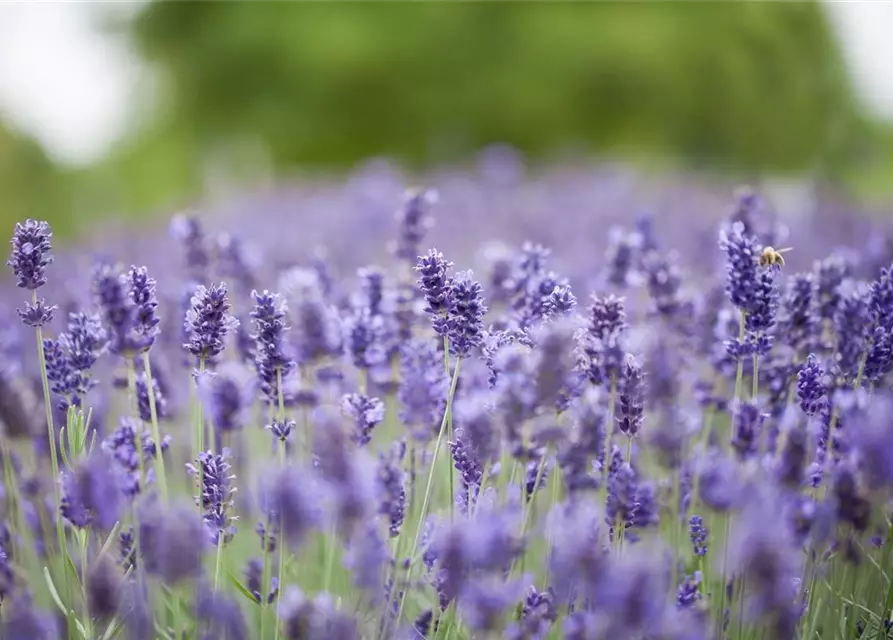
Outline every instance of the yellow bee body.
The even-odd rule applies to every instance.
[[[760,265],[765,267],[770,266],[781,267],[786,263],[782,254],[792,250],[791,247],[780,249],[776,249],[771,246],[766,246],[762,251],[760,258]]]

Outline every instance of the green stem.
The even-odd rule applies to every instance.
[[[453,522],[454,518],[454,495],[455,497],[454,482],[455,471],[451,453],[448,457],[449,477],[449,497],[450,521]],[[446,379],[450,377],[449,337],[444,335],[443,339],[444,361],[444,367]],[[453,442],[453,424],[451,411],[448,407],[446,412],[447,418],[447,425],[448,433],[447,438],[448,442]]]
[[[521,538],[522,543],[526,537],[530,524],[537,492],[541,482],[544,472],[549,451],[547,450],[542,457],[538,467],[533,489],[530,497],[527,502],[522,523]],[[524,574],[526,558],[526,546],[524,551],[521,555],[521,574]],[[509,575],[513,574],[516,562],[516,560],[513,560]]]
[[[143,353],[143,362],[147,388],[151,421],[152,436],[155,443],[155,453],[154,462],[156,481],[158,484],[160,492],[164,501],[167,502],[168,498],[166,475],[165,467],[162,450],[162,443],[155,399],[154,386],[149,355],[147,351]]]
[[[280,512],[279,517],[279,527],[280,539],[278,542],[278,575],[280,595],[284,588],[284,569],[285,549],[282,543],[281,535],[282,529],[282,515]],[[279,640],[280,628],[279,618],[280,612],[281,597],[277,597],[276,602],[276,618],[275,625],[274,640]],[[278,450],[280,468],[284,468],[286,463],[284,443],[280,443]],[[280,397],[281,395],[281,386],[280,388]]]
[[[204,451],[204,417],[203,406],[199,396],[196,380],[195,391],[195,396],[196,402],[195,407],[196,415],[195,438],[195,446],[194,459],[198,461],[198,455]],[[200,494],[204,485],[203,480],[203,465],[197,463],[198,475],[198,489]],[[205,367],[205,357],[201,356],[199,363],[199,374],[204,373]],[[202,499],[197,501],[200,514],[202,510]]]
[[[448,395],[446,408],[439,431],[434,450],[418,522],[419,522],[409,556],[410,563],[407,569],[407,583],[411,582],[414,565],[414,558],[419,544],[424,521],[427,514],[431,496],[434,477],[437,467],[438,458],[447,424],[447,420],[458,381],[461,359],[457,359]],[[406,588],[401,597],[396,618],[398,625],[401,619],[406,599]]]
[[[219,578],[221,570],[222,560],[222,552],[224,541],[224,535],[222,531],[218,535],[218,539],[216,551],[214,586],[215,594],[219,587]]]
[[[59,469],[55,438],[55,430],[53,421],[51,400],[43,342],[42,327],[38,326],[36,330],[37,345],[45,406],[52,473],[52,482],[54,494],[54,508],[56,512],[54,516],[58,545],[63,556],[68,552],[62,519],[57,511],[61,505]],[[68,573],[62,564],[63,582],[66,595],[70,600],[71,594]],[[37,298],[36,289],[32,293],[32,304],[37,305]]]

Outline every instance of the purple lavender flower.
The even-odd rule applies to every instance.
[[[204,513],[203,519],[213,544],[217,545],[221,537],[224,544],[230,541],[236,530],[232,522],[237,519],[229,514],[233,507],[233,495],[236,490],[234,485],[235,475],[231,473],[231,466],[228,461],[231,452],[225,448],[222,454],[215,454],[210,451],[199,453],[195,464],[186,464],[187,470],[201,483],[199,487],[200,495],[195,497],[196,503],[200,505]]]
[[[75,527],[84,528],[94,523],[104,530],[110,529],[118,518],[120,507],[121,488],[118,480],[113,473],[104,455],[98,454],[89,457],[78,465],[73,471],[64,471],[60,480],[62,487],[60,514]]]
[[[692,515],[689,520],[689,534],[694,555],[699,556],[706,556],[708,548],[708,537],[709,531],[700,515]]]
[[[372,315],[368,307],[363,306],[354,309],[344,322],[344,347],[354,366],[360,369],[367,370],[375,367],[385,362],[386,353],[382,342],[383,334],[383,321],[381,316]]]
[[[815,354],[809,354],[805,363],[797,375],[797,394],[800,401],[800,407],[806,415],[811,416],[819,414],[828,404],[827,390],[825,380],[825,372],[822,368]]]
[[[431,249],[426,256],[419,256],[415,269],[419,274],[418,284],[427,304],[425,310],[431,318],[435,331],[438,335],[445,336],[448,331],[447,314],[449,310],[452,279],[447,276],[447,271],[453,267],[453,263],[446,260],[442,254],[435,249]]]
[[[401,207],[397,211],[395,217],[399,227],[397,239],[393,247],[393,253],[399,259],[411,262],[416,259],[422,242],[434,223],[430,210],[438,199],[437,191],[430,189],[421,189],[408,192]]]
[[[579,335],[578,368],[586,374],[592,384],[598,385],[619,379],[625,362],[625,351],[622,344],[623,333],[626,327],[625,304],[623,299],[610,296],[604,299],[593,295],[587,330]]]
[[[88,609],[92,617],[104,620],[110,619],[118,613],[120,606],[120,587],[124,576],[109,558],[101,556],[93,561],[87,574],[86,587]]]
[[[463,433],[464,446],[468,447],[476,458],[484,464],[494,462],[499,459],[500,445],[500,433],[494,421],[493,409],[490,405],[492,398],[489,394],[479,393],[466,393],[455,400],[452,409],[455,430],[461,429]]]
[[[202,570],[202,557],[208,546],[208,529],[196,513],[194,507],[178,504],[165,509],[157,499],[143,504],[138,512],[139,539],[141,555],[147,573],[157,576],[169,585],[199,576]]]
[[[480,284],[473,279],[472,271],[464,271],[456,274],[450,283],[449,304],[447,316],[447,334],[449,338],[449,346],[451,355],[457,358],[467,358],[472,349],[481,345],[483,338],[483,318],[488,309],[483,302]]]
[[[551,534],[552,546],[550,558],[550,575],[563,577],[552,585],[558,602],[566,603],[573,597],[579,597],[585,600],[594,596],[606,574],[609,558],[604,514],[593,502],[582,500],[573,505],[555,505],[550,517],[549,528]]]
[[[759,248],[757,239],[746,232],[744,224],[740,222],[734,222],[729,229],[723,229],[720,235],[720,248],[726,255],[726,270],[727,278],[726,291],[732,303],[743,313],[748,315],[759,308],[760,293],[760,279],[758,274]]]
[[[274,472],[263,479],[260,492],[260,502],[263,511],[267,516],[269,522],[281,523],[281,534],[293,552],[299,548],[308,534],[317,524],[319,520],[316,491],[312,481],[302,473],[290,467],[285,467]]]
[[[401,383],[397,393],[400,404],[399,416],[402,424],[413,430],[413,434],[417,439],[425,441],[431,438],[438,428],[445,408],[449,384],[445,375],[442,358],[438,353],[430,340],[415,340],[404,345],[401,356],[400,371]]]
[[[229,279],[237,285],[236,290],[243,295],[253,290],[256,280],[254,270],[255,266],[252,253],[247,251],[248,247],[238,238],[228,233],[219,233],[215,239],[216,248],[217,266],[218,273],[224,278]]]
[[[767,333],[774,327],[779,295],[776,282],[777,270],[771,267],[760,269],[757,278],[752,307],[746,311],[745,326],[747,332],[759,335]]]
[[[138,310],[130,293],[130,284],[126,275],[118,273],[114,267],[107,263],[99,263],[94,270],[93,279],[94,294],[108,332],[111,352],[117,355],[128,356],[141,352],[148,348],[154,340],[154,335],[139,333],[143,328],[136,325],[136,314]]]
[[[893,369],[893,330],[878,326],[876,326],[871,336],[870,346],[865,358],[863,377],[873,383],[877,383]]]
[[[152,407],[150,402],[148,378],[144,372],[137,374],[135,382],[137,405],[139,417],[143,422],[152,423]],[[152,391],[155,409],[155,416],[158,420],[162,420],[168,416],[167,399],[163,392],[161,382],[159,378],[157,370],[155,370],[151,379],[152,383]]]
[[[342,325],[334,308],[327,302],[319,275],[314,269],[294,268],[285,273],[280,280],[280,288],[286,301],[292,327],[291,334],[296,353],[296,358],[300,364],[313,364],[330,357],[339,356],[342,352]]]
[[[776,335],[785,344],[791,347],[795,353],[804,354],[819,346],[821,338],[821,328],[816,301],[816,287],[815,276],[811,273],[800,273],[792,276],[780,305],[781,314]]]
[[[52,252],[52,232],[48,223],[31,219],[27,219],[24,223],[16,223],[11,241],[12,249],[7,265],[11,267],[16,278],[17,287],[33,291],[46,284],[46,268],[55,261]]]
[[[804,473],[808,460],[808,446],[806,429],[800,423],[795,423],[784,432],[784,441],[777,467],[777,478],[782,485],[791,489],[798,489],[804,481]]]
[[[483,634],[494,633],[501,630],[508,610],[517,604],[528,587],[525,580],[511,580],[507,582],[499,578],[492,577],[488,578],[472,580],[463,587],[459,602],[464,619],[472,629]]]
[[[263,575],[263,563],[261,559],[256,557],[249,559],[243,571],[246,587],[253,597],[255,601],[260,605],[263,601],[267,604],[273,603],[278,593],[279,582],[277,577],[271,577],[271,589],[264,597],[261,594]]]
[[[293,421],[289,420],[280,421],[274,420],[265,428],[270,430],[274,438],[284,444],[289,438],[291,433],[297,424]]]
[[[378,600],[384,595],[385,575],[385,569],[391,559],[386,540],[381,534],[377,519],[371,518],[356,529],[348,543],[344,558],[344,565],[351,572],[355,586],[363,590],[374,600]]]
[[[543,314],[544,318],[557,318],[569,316],[575,309],[577,305],[577,300],[568,284],[560,284],[555,286],[551,292],[543,303]]]
[[[511,640],[534,640],[545,638],[553,624],[557,619],[554,591],[550,588],[538,592],[534,585],[530,585],[522,606],[521,617],[519,622],[508,627],[505,632],[505,637]]]
[[[159,326],[160,320],[157,314],[156,280],[148,276],[148,272],[145,266],[131,266],[128,276],[130,286],[129,295],[135,307],[133,311],[134,320],[133,324],[134,331],[142,337],[146,349],[150,348],[159,332]]]
[[[483,476],[482,462],[473,450],[463,429],[458,427],[454,432],[454,440],[449,443],[453,465],[460,475],[462,483],[458,490],[458,495],[454,497],[460,512],[467,515],[477,500]]]
[[[592,473],[594,465],[600,476],[603,469],[606,437],[605,418],[600,395],[596,390],[590,388],[579,400],[573,409],[575,430],[574,437],[565,441],[559,450],[558,461],[561,467],[564,482],[570,495],[576,497],[580,492],[597,488],[599,484],[598,476]]]
[[[833,319],[840,302],[840,292],[839,288],[849,274],[850,267],[847,261],[838,255],[832,255],[817,263],[815,267],[816,281],[816,300],[820,318],[829,321]]]
[[[184,214],[174,217],[170,224],[170,231],[174,238],[182,243],[184,251],[184,262],[189,277],[197,281],[202,281],[206,279],[210,268],[211,260],[209,241],[199,220],[195,215]]]
[[[4,546],[0,544],[0,604],[11,594],[15,584],[15,577],[11,560]]]
[[[617,422],[619,431],[630,438],[637,436],[644,419],[644,377],[641,368],[631,356],[627,359],[619,386],[619,408]]]
[[[330,411],[317,410],[312,418],[318,435],[314,439],[314,466],[318,469],[330,492],[331,516],[340,533],[349,537],[356,526],[377,509],[378,501],[374,464],[363,451],[349,445],[348,438],[341,426],[340,420]]]
[[[209,288],[199,284],[191,299],[190,308],[185,317],[184,326],[188,335],[188,339],[183,348],[201,362],[212,364],[224,349],[226,336],[237,328],[239,321],[230,314],[230,305],[227,295],[227,288],[224,282]]]
[[[759,407],[752,403],[742,403],[737,407],[733,416],[731,444],[739,459],[743,460],[754,457],[758,452],[765,416],[761,411]]]
[[[198,588],[194,609],[197,628],[207,629],[205,638],[223,638],[227,640],[249,640],[250,635],[239,604],[228,594],[213,590],[206,584],[201,583]]]
[[[119,426],[102,442],[102,450],[111,456],[122,473],[119,483],[124,495],[132,499],[141,492],[139,455],[143,456],[143,465],[146,470],[147,481],[153,480],[154,474],[152,463],[157,452],[156,444],[149,433],[137,428],[138,426],[131,418],[121,418]],[[164,436],[161,445],[162,454],[166,451],[170,442],[170,436]],[[137,450],[137,442],[142,442],[142,450]]]
[[[647,288],[655,313],[667,319],[673,319],[682,307],[683,303],[680,292],[682,284],[682,280],[678,263],[678,255],[674,253],[662,256],[653,250],[643,255],[642,266],[646,279]]]
[[[35,303],[23,302],[23,308],[17,309],[17,313],[24,324],[29,327],[36,328],[49,324],[53,320],[57,306],[47,304],[45,299],[39,297]]]
[[[70,314],[67,331],[60,335],[58,340],[44,339],[47,376],[52,392],[63,396],[62,408],[66,409],[69,404],[80,407],[87,392],[98,383],[90,377],[90,370],[107,346],[106,334],[97,317],[81,312]]]
[[[255,379],[248,370],[239,364],[229,362],[220,367],[217,371],[203,371],[195,377],[198,396],[208,419],[215,429],[221,433],[228,433],[239,430],[251,419],[251,410],[255,395]]]
[[[387,517],[389,522],[389,531],[390,537],[398,537],[404,519],[406,495],[405,488],[406,475],[401,466],[406,450],[405,441],[401,440],[391,444],[387,452],[379,454],[377,481],[380,498],[378,513]]]
[[[893,329],[893,265],[882,269],[879,278],[870,284],[870,306],[876,325],[884,328],[888,330]]]
[[[59,624],[53,616],[44,612],[34,609],[29,596],[20,596],[7,606],[9,611],[0,625],[0,636],[6,640],[57,640],[61,637]]]
[[[700,586],[703,580],[702,575],[700,571],[696,571],[691,576],[687,575],[679,585],[676,592],[676,602],[678,607],[683,608],[688,608],[692,607],[703,598],[700,590]]]
[[[871,503],[860,493],[854,470],[850,464],[838,464],[834,470],[832,484],[833,499],[835,507],[835,514],[838,522],[851,525],[856,532],[865,532],[870,524],[871,514]]]
[[[366,396],[362,394],[350,393],[341,397],[341,413],[352,422],[353,428],[351,432],[351,439],[359,446],[364,446],[371,441],[371,432],[384,418],[384,403],[377,398]]]
[[[287,355],[284,335],[287,328],[285,322],[287,307],[279,295],[265,290],[261,293],[252,290],[252,296],[255,301],[255,306],[250,315],[254,323],[256,333],[250,336],[254,343],[254,360],[261,388],[269,403],[275,404],[280,391],[279,384],[294,368],[295,362]]]
[[[863,355],[867,347],[868,332],[870,325],[870,312],[868,296],[864,290],[857,286],[842,288],[840,293],[841,297],[833,318],[835,333],[837,338],[835,359],[836,364],[840,371],[848,380],[857,375]]]
[[[286,590],[281,599],[279,615],[283,626],[285,640],[328,640],[334,638],[341,640],[359,640],[360,636],[355,620],[337,611],[328,593],[319,593],[311,599],[306,596],[297,586],[291,585]]]
[[[617,227],[609,229],[609,244],[605,257],[607,268],[606,278],[609,283],[619,287],[627,287],[633,278],[638,248],[637,237]]]

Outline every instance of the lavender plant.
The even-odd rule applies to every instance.
[[[49,225],[29,220],[15,227],[10,260],[16,288],[32,291],[17,315],[36,335],[37,359],[16,324],[0,336],[0,406],[3,508],[0,512],[0,639],[206,638],[381,640],[393,638],[773,640],[886,639],[893,621],[893,393],[893,264],[878,270],[878,255],[844,259],[833,238],[813,224],[791,227],[789,265],[761,261],[764,250],[783,235],[778,219],[753,191],[741,192],[729,215],[703,194],[686,192],[685,223],[703,227],[680,238],[662,218],[642,218],[625,228],[618,219],[574,219],[579,226],[556,240],[557,219],[518,199],[517,220],[549,220],[517,228],[555,243],[555,250],[517,235],[514,224],[499,229],[508,247],[479,266],[466,246],[490,220],[474,179],[456,184],[438,179],[444,214],[435,226],[434,191],[421,190],[382,206],[398,208],[397,225],[380,239],[378,227],[340,234],[341,240],[362,236],[346,255],[313,253],[283,239],[274,204],[253,212],[251,228],[188,215],[172,224],[182,264],[148,260],[170,240],[151,239],[144,265],[122,269],[109,257],[84,273],[76,249],[54,257],[65,264],[65,279],[55,272]],[[351,186],[313,191],[329,215],[352,207]],[[527,192],[565,197],[573,178],[530,177]],[[447,211],[476,211],[475,218],[454,225]],[[246,247],[259,247],[263,260],[250,261]],[[603,193],[581,183],[581,197]]]

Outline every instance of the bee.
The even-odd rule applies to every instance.
[[[792,247],[777,249],[771,246],[766,246],[762,251],[760,258],[760,266],[780,267],[785,265],[783,254],[792,250]]]

